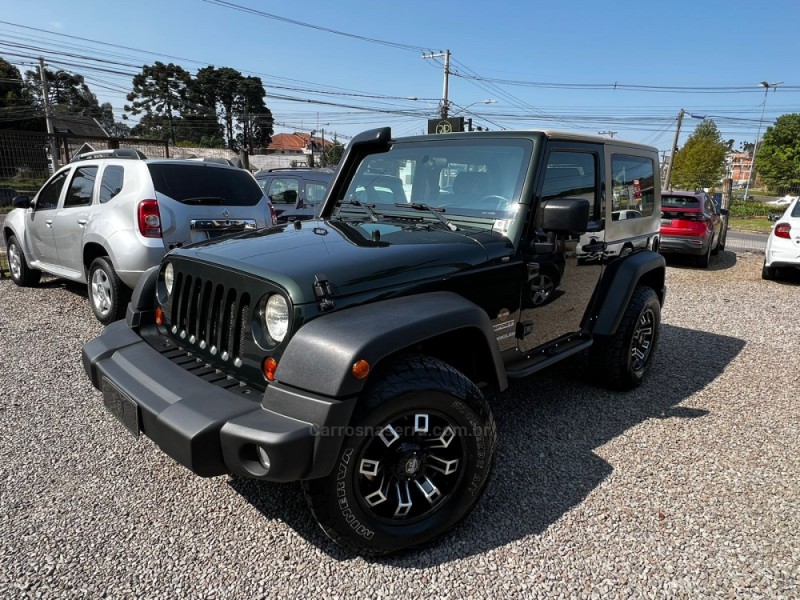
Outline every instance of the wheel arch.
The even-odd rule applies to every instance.
[[[88,277],[89,268],[93,261],[97,258],[105,256],[111,258],[110,254],[103,245],[97,242],[87,242],[83,248],[83,256],[84,272]],[[112,263],[113,265],[113,258]]]
[[[666,265],[664,257],[652,251],[640,251],[609,264],[598,288],[597,308],[592,318],[594,322],[591,328],[593,335],[610,335],[615,333],[636,287],[642,285],[652,288],[657,294],[659,301],[663,306],[666,293],[665,281]]]
[[[285,384],[331,397],[345,397],[357,395],[363,388],[369,378],[360,380],[352,376],[352,364],[363,359],[369,363],[371,374],[376,373],[382,364],[396,356],[411,352],[431,355],[452,365],[474,381],[484,381],[502,390],[507,386],[505,371],[488,316],[482,309],[457,294],[449,292],[434,292],[370,303],[316,318],[302,327],[292,339],[280,359],[275,379]]]

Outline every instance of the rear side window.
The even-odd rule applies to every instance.
[[[99,199],[100,203],[106,203],[118,194],[122,189],[124,182],[124,167],[112,165],[105,168],[101,181],[99,193]]]
[[[152,177],[156,192],[163,194],[179,202],[187,204],[230,206],[252,206],[257,204],[263,196],[262,190],[250,174],[244,170],[211,166],[200,163],[194,165],[159,163],[152,163],[147,165]]]
[[[299,181],[295,178],[276,178],[271,182],[267,195],[274,204],[289,204],[293,205],[296,203],[299,191]]]
[[[308,204],[315,205],[323,199],[327,190],[327,185],[323,183],[313,182],[306,182],[305,189],[306,197],[306,201]]]
[[[800,200],[796,201],[793,208],[791,212],[791,217],[795,218],[800,217]]]
[[[611,159],[612,169],[613,200],[612,205],[612,211],[631,209],[638,211],[644,217],[652,215],[654,211],[654,178],[655,170],[654,161],[646,157],[618,154],[614,154]]]

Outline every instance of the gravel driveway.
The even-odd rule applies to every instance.
[[[327,541],[310,517],[298,485],[265,484],[236,478],[199,479],[166,457],[146,437],[135,441],[105,410],[79,364],[81,346],[100,332],[81,287],[52,280],[39,289],[19,289],[7,280],[0,281],[0,597],[325,597],[589,597],[799,597],[800,589],[800,401],[796,363],[800,355],[799,284],[761,281],[761,254],[723,252],[706,271],[672,264],[660,346],[650,378],[639,390],[625,394],[608,393],[575,376],[576,364],[563,365],[513,385],[506,394],[492,399],[500,437],[495,473],[483,500],[466,522],[433,546],[405,556],[370,561],[348,555]]]

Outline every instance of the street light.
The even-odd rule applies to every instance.
[[[465,107],[458,107],[461,109],[456,113],[456,115],[464,112],[468,112],[469,108],[478,104],[493,104],[498,101],[494,99],[484,99],[486,100],[477,101],[470,104]],[[451,104],[455,104],[452,101]]]
[[[748,198],[749,190],[756,160],[756,156],[758,148],[761,129],[762,127],[766,103],[768,92],[770,88],[775,89],[784,82],[769,83],[766,81],[761,81],[760,85],[765,88],[765,94],[762,103],[762,107],[757,134],[755,140],[751,162],[744,197],[745,202]]]

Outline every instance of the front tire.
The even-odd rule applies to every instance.
[[[598,375],[610,387],[625,390],[633,389],[641,384],[648,370],[658,341],[660,322],[660,304],[654,289],[638,285],[633,294],[615,334],[608,336],[601,336],[592,347],[591,359]]]
[[[88,294],[91,307],[98,321],[105,326],[124,317],[128,302],[129,290],[117,275],[108,257],[99,257],[92,262],[89,269],[88,282],[89,287]]]
[[[323,478],[302,482],[306,498],[315,517],[327,535],[338,544],[359,554],[382,555],[409,549],[424,544],[447,531],[466,516],[480,499],[491,469],[496,441],[496,426],[489,407],[477,387],[461,373],[442,361],[427,356],[414,356],[395,361],[365,389],[332,473]]]
[[[29,268],[23,252],[15,236],[11,235],[7,243],[7,257],[12,281],[17,285],[23,287],[31,287],[36,285],[40,282],[41,276],[41,271]]]

